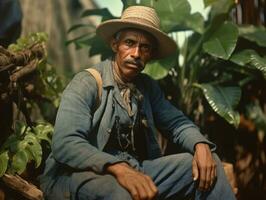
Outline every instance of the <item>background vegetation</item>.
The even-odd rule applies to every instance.
[[[207,20],[198,12],[192,14],[190,3],[186,0],[139,0],[122,0],[123,8],[137,4],[152,6],[156,9],[160,17],[162,29],[170,35],[178,44],[177,52],[167,59],[152,62],[143,71],[159,81],[169,100],[193,119],[201,128],[204,134],[218,145],[218,152],[222,159],[234,164],[239,191],[238,199],[263,199],[266,191],[266,143],[265,139],[266,125],[266,80],[266,27],[248,20],[243,20],[244,24],[240,23],[235,16],[239,11],[239,5],[246,6],[244,2],[237,5],[237,1],[229,0],[204,0],[204,6],[211,8]],[[50,142],[53,130],[53,124],[61,93],[65,85],[56,73],[55,68],[51,66],[47,60],[47,49],[45,45],[47,40],[47,35],[43,33],[36,33],[25,38],[21,38],[16,44],[10,45],[8,49],[1,49],[0,56],[0,101],[1,111],[0,124],[1,130],[0,151],[0,176],[6,173],[20,174],[37,166],[36,175],[42,171],[43,162],[49,150]],[[82,13],[80,21],[68,30],[69,38],[66,44],[70,46],[74,44],[77,51],[84,50],[89,51],[89,58],[99,54],[102,60],[110,56],[111,52],[108,46],[101,41],[95,34],[97,23],[84,22],[84,20],[96,16],[100,17],[99,22],[115,18],[107,8],[101,9],[88,9]],[[10,59],[24,54],[22,61],[17,63]],[[185,31],[185,43],[179,43],[178,37]],[[24,70],[31,69],[22,76],[16,76]],[[41,49],[41,54],[34,53],[37,46]],[[261,7],[265,6],[265,1],[258,1]],[[72,34],[77,35],[71,38]]]
[[[199,125],[207,136],[218,144],[218,152],[223,159],[235,164],[239,190],[242,199],[254,197],[261,199],[266,188],[266,177],[265,134],[266,128],[265,106],[266,50],[266,30],[264,26],[249,24],[242,25],[236,22],[234,15],[238,10],[236,2],[229,0],[212,1],[204,0],[205,7],[210,6],[210,10],[207,20],[199,13],[191,13],[191,6],[187,0],[174,1],[170,0],[159,1],[141,0],[138,4],[151,6],[156,9],[160,17],[162,29],[166,32],[178,43],[179,32],[188,31],[184,43],[178,45],[178,51],[169,58],[151,63],[145,68],[144,72],[159,80],[167,96],[175,105],[179,107]],[[103,60],[111,55],[110,49],[95,35],[95,31],[68,42],[75,44],[77,49],[82,48],[88,48],[89,56],[100,55]],[[106,7],[103,9],[86,10],[81,17],[100,16],[102,21],[115,18]],[[130,1],[123,1],[124,9],[128,6],[137,4],[135,0]],[[86,25],[81,24],[73,27],[70,31],[75,31]],[[255,182],[259,186],[259,190],[252,186]]]

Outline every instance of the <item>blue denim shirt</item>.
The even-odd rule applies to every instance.
[[[103,151],[104,146],[106,145],[115,121],[115,116],[119,114],[118,106],[123,107],[122,99],[118,88],[113,79],[111,60],[107,60],[94,67],[100,72],[103,83],[101,102],[98,108],[94,111],[96,105],[97,93],[98,89],[95,79],[86,71],[76,74],[63,93],[55,124],[55,131],[52,141],[52,151],[46,162],[46,168],[41,180],[43,187],[47,189],[51,186],[58,176],[69,173],[68,169],[75,171],[92,170],[98,173],[103,173],[105,165],[123,161],[118,157],[110,154]],[[194,145],[200,142],[208,143],[214,149],[215,145],[206,140],[195,125],[179,110],[166,100],[163,93],[156,82],[148,76],[144,74],[140,74],[135,81],[137,87],[143,95],[143,105],[144,111],[147,121],[147,148],[148,159],[154,159],[162,156],[160,148],[157,139],[157,128],[170,140],[187,152],[194,153]]]

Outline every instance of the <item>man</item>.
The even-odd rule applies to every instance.
[[[47,199],[88,199],[133,200],[160,199],[179,199],[190,198],[194,195],[196,199],[235,199],[230,186],[227,181],[221,164],[217,156],[213,152],[216,146],[204,138],[195,125],[165,99],[163,94],[156,82],[146,75],[140,73],[144,68],[146,63],[153,59],[163,58],[175,52],[176,48],[175,42],[159,29],[159,19],[154,9],[142,6],[132,6],[125,10],[121,18],[104,22],[97,27],[97,32],[111,47],[114,53],[114,57],[105,61],[94,67],[100,74],[103,83],[99,106],[97,103],[99,87],[94,77],[85,71],[77,74],[64,91],[57,116],[52,146],[52,152],[47,161],[46,169],[41,181],[41,185]],[[157,127],[167,138],[186,153],[162,156],[156,137]]]

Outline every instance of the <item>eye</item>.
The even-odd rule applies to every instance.
[[[125,42],[126,45],[128,46],[132,46],[134,43],[134,41],[130,39],[126,39]]]
[[[148,44],[142,44],[141,47],[142,51],[145,52],[151,52],[152,48],[152,46]]]

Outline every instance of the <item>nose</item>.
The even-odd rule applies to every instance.
[[[138,45],[132,49],[132,53],[131,56],[136,59],[137,58],[141,57],[140,56],[140,49]]]

